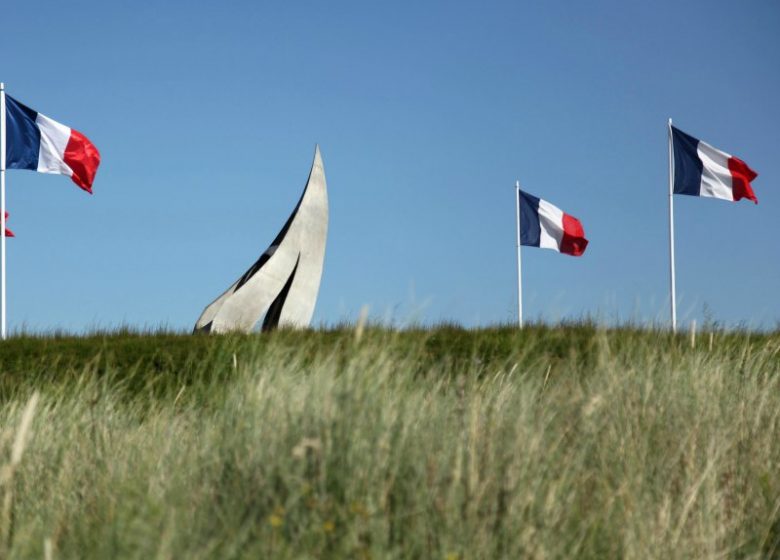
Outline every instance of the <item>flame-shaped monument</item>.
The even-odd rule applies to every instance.
[[[195,325],[195,331],[222,333],[232,331],[250,332],[263,315],[262,331],[267,331],[283,325],[304,328],[309,326],[316,302],[322,273],[328,225],[328,204],[326,180],[319,146],[316,146],[312,167],[302,195],[296,207],[280,232],[268,248],[246,272],[218,298],[206,307]]]

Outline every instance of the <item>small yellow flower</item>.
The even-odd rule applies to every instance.
[[[325,533],[330,533],[334,531],[335,529],[335,524],[332,520],[327,520],[322,524],[322,528]]]
[[[459,554],[454,552],[451,552],[446,555],[446,560],[459,560],[460,558]]]
[[[285,512],[284,508],[280,506],[275,506],[273,513],[268,516],[268,522],[272,527],[277,528],[282,526],[284,522],[284,518]]]

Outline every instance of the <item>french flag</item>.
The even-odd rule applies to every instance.
[[[584,230],[580,221],[546,201],[518,189],[519,193],[519,198],[521,245],[552,249],[559,252],[574,256],[583,255],[589,241],[584,237]]]
[[[750,183],[758,176],[744,161],[701,141],[670,125],[674,158],[674,193],[736,201],[745,198],[754,202],[758,202]]]
[[[70,176],[72,181],[87,192],[92,193],[92,186],[100,161],[100,155],[96,147],[81,133],[27,107],[10,96],[5,95],[6,113],[6,169],[28,169],[44,173],[60,174]]]

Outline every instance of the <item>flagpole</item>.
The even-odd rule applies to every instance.
[[[670,289],[671,311],[671,322],[672,332],[676,334],[677,328],[676,299],[675,272],[674,233],[674,214],[673,197],[674,171],[673,148],[672,125],[672,118],[668,119],[668,137],[669,181],[669,240],[670,262]]]
[[[520,186],[519,181],[516,181],[516,219],[517,241],[517,288],[518,310],[518,324],[519,328],[523,328],[522,296],[522,283],[521,260],[521,240],[520,217]]]
[[[2,308],[0,314],[0,339],[5,340],[7,335],[6,314],[6,210],[5,187],[6,153],[6,101],[5,96],[4,83],[0,82],[0,253],[0,307]]]

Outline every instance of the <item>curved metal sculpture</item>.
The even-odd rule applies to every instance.
[[[328,225],[328,209],[327,188],[322,160],[318,146],[316,146],[312,167],[302,195],[295,209],[276,238],[255,263],[225,292],[205,308],[195,326],[195,331],[219,333],[233,331],[250,332],[263,315],[262,331],[272,330],[278,326],[291,326],[301,328],[309,326],[316,302],[322,273]]]

